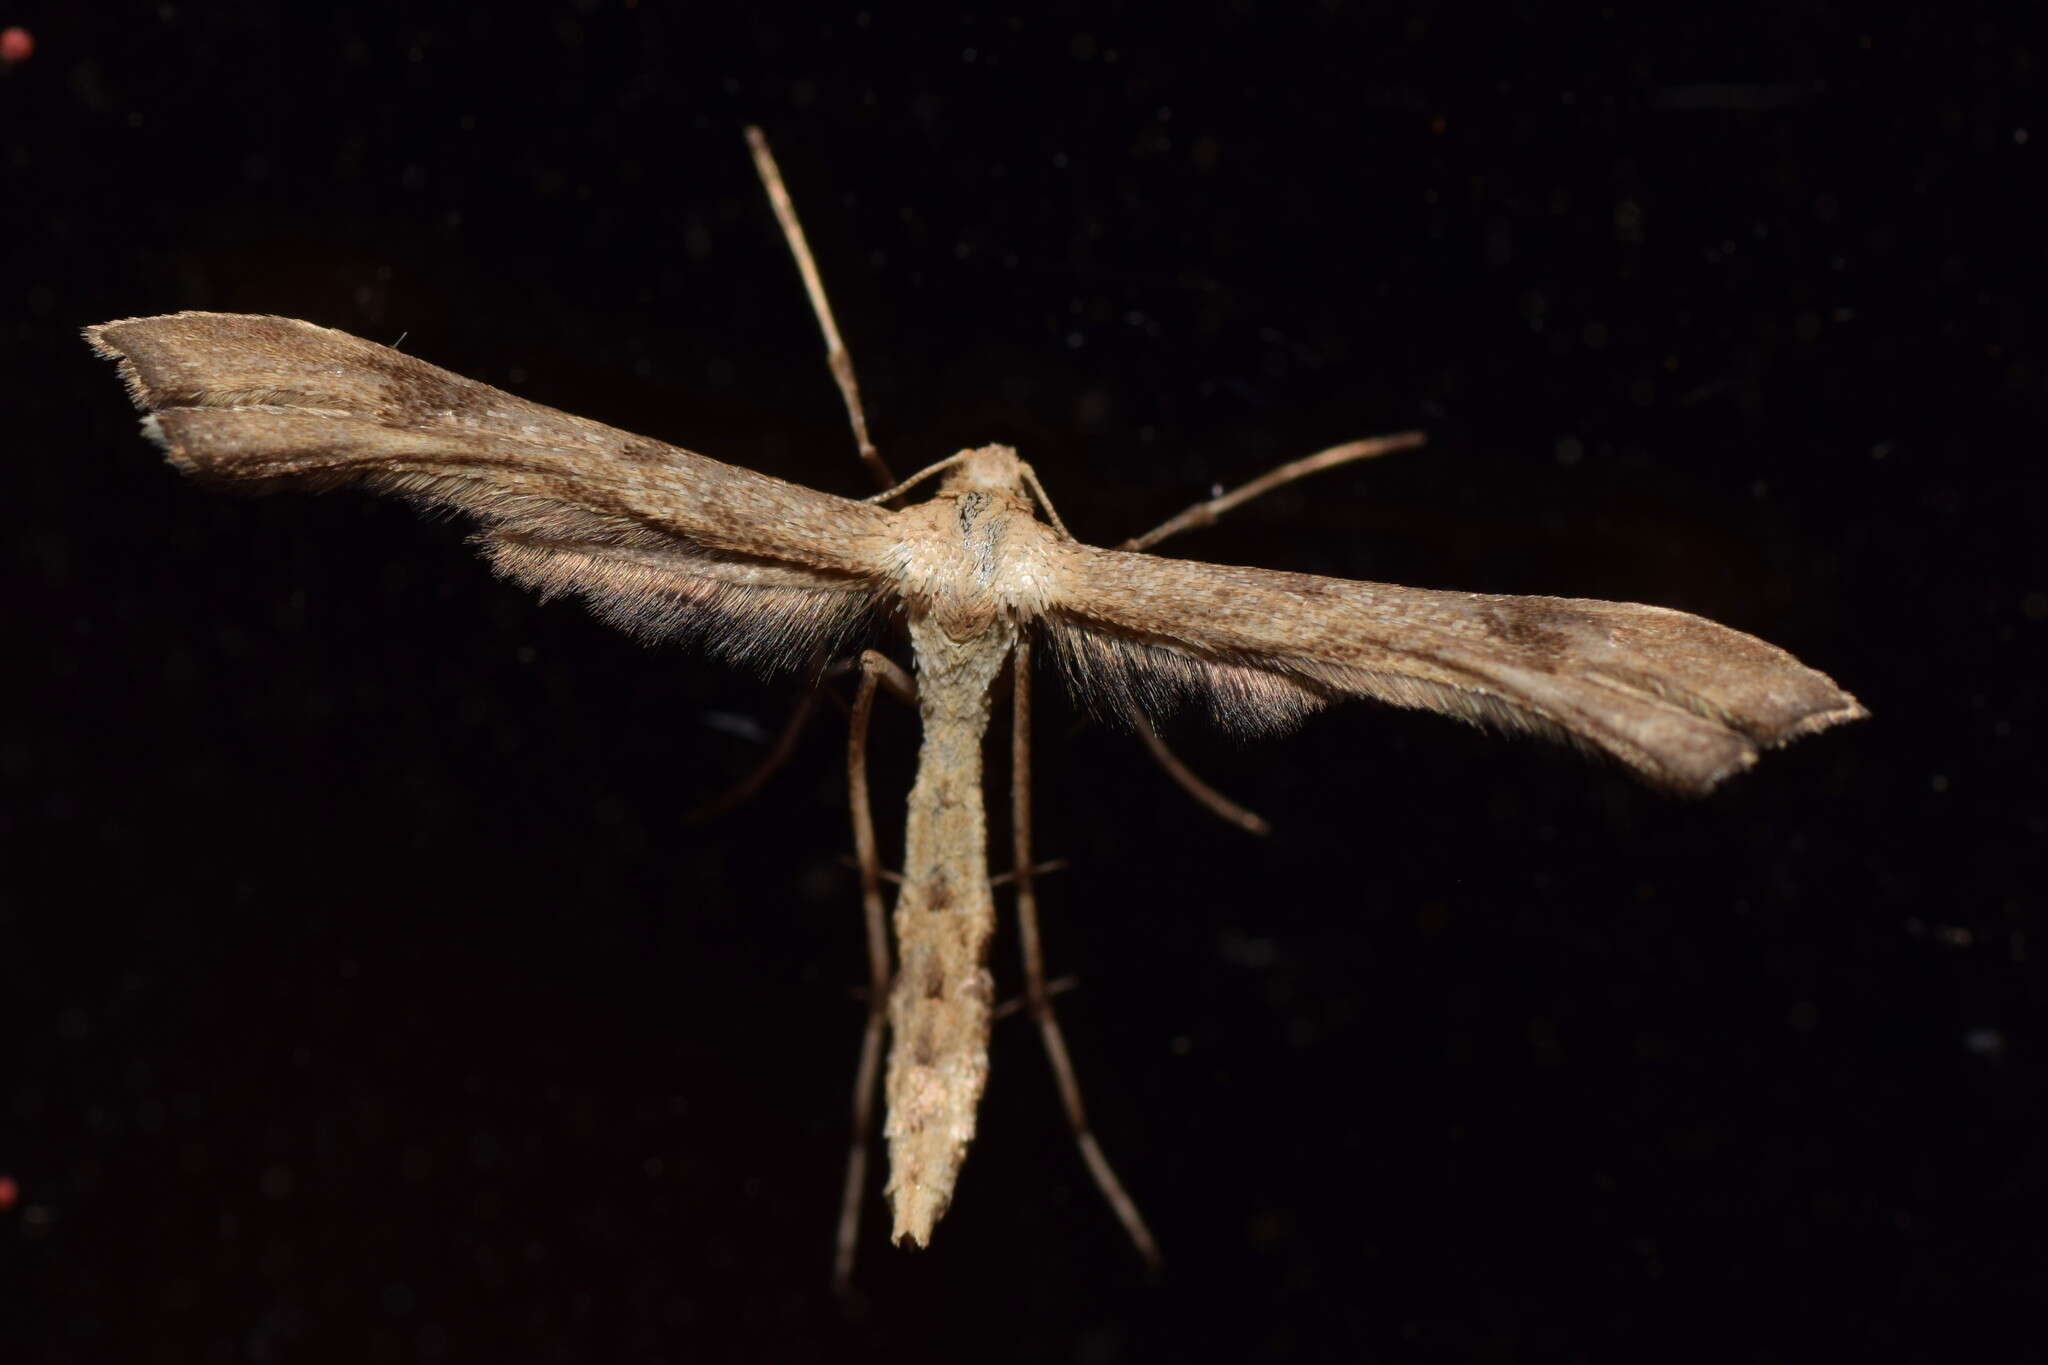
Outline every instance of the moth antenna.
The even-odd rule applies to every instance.
[[[1061,519],[1031,466],[1026,462],[1018,461],[1023,479],[1046,515],[1049,522],[1064,539],[1071,541],[1075,539]]]
[[[863,500],[864,503],[880,505],[894,499],[910,489],[959,463],[974,451],[963,450],[925,467],[899,483]]]

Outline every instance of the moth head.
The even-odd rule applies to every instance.
[[[961,452],[956,458],[958,462],[948,471],[941,486],[943,492],[1008,492],[1021,495],[1024,491],[1023,464],[1014,448],[1002,445],[991,445]]]

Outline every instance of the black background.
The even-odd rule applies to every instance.
[[[1433,7],[754,12],[611,5],[283,12],[264,6],[16,6],[40,46],[1,81],[9,603],[0,1165],[19,1193],[0,1225],[10,1358],[41,1361],[1320,1360],[2010,1358],[1996,1324],[2044,1293],[2038,908],[2042,407],[2039,56],[1994,6],[1879,19],[1808,5],[1644,20]],[[1424,426],[1432,446],[1268,496],[1175,554],[1433,586],[1648,600],[1704,613],[1787,646],[1860,694],[1875,720],[1802,743],[1704,803],[1674,803],[1567,753],[1359,704],[1248,746],[1186,720],[1170,733],[1194,767],[1276,823],[1264,842],[1219,825],[1041,673],[1039,847],[1073,864],[1043,892],[1063,1009],[1104,1141],[1167,1246],[1168,1276],[1150,1285],[1075,1158],[1030,1029],[1000,1025],[980,1138],[929,1252],[887,1249],[876,1177],[854,1313],[826,1284],[863,974],[835,707],[758,800],[705,827],[681,815],[749,769],[799,689],[633,642],[492,578],[451,526],[360,497],[233,500],[185,484],[137,436],[112,372],[75,339],[82,323],[189,307],[310,317],[555,405],[820,488],[866,494],[805,301],[743,149],[746,121],[772,134],[864,381],[878,442],[900,470],[988,440],[1019,445],[1081,538],[1112,542],[1279,460],[1362,434]],[[915,725],[893,707],[876,724],[882,810],[906,784]]]

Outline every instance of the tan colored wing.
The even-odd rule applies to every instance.
[[[88,327],[85,337],[100,354],[117,360],[132,397],[149,414],[144,427],[179,469],[198,477],[256,488],[324,488],[350,483],[471,514],[482,526],[478,539],[497,568],[547,593],[577,592],[614,623],[643,634],[694,634],[728,654],[770,663],[795,663],[824,649],[871,608],[886,513],[873,506],[802,487],[536,404],[343,332],[281,317],[189,312]]]
[[[1204,698],[1222,723],[1247,730],[1286,724],[1340,696],[1359,696],[1584,743],[1621,760],[1657,786],[1698,794],[1753,763],[1759,750],[1865,715],[1864,709],[1832,680],[1764,641],[1695,616],[1654,606],[1586,600],[1445,592],[1192,562],[1068,544],[1045,620],[1067,670],[1083,689],[1114,704],[1132,700],[1155,710],[1187,695]]]

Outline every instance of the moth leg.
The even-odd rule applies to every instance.
[[[873,650],[865,650],[855,666],[865,675],[873,674],[881,687],[906,705],[915,708],[918,703],[918,688],[912,675],[887,657]]]
[[[1423,432],[1415,431],[1348,442],[1282,465],[1236,489],[1190,507],[1150,531],[1125,541],[1117,549],[1142,550],[1180,532],[1214,524],[1221,516],[1240,505],[1289,482],[1337,466],[1423,445],[1427,439]]]
[[[1052,873],[1067,870],[1069,863],[1063,859],[1052,859],[1039,862],[1030,870],[1033,875],[1048,875]],[[1017,873],[1013,871],[993,874],[990,878],[991,888],[1002,887],[1016,880]]]
[[[753,770],[723,792],[696,805],[684,815],[685,823],[696,824],[706,822],[751,799],[766,782],[785,765],[814,712],[823,688],[815,683],[800,698],[785,726],[771,746],[769,752]],[[916,699],[915,685],[901,668],[883,658],[882,684],[907,704],[914,706]],[[861,660],[844,658],[826,669],[823,677],[833,677],[861,668]],[[884,872],[884,877],[894,877],[893,873]]]
[[[745,133],[758,174],[769,197],[797,265],[826,344],[828,364],[843,396],[860,457],[885,489],[896,481],[871,440],[849,353],[842,340],[828,302],[814,258],[764,134],[758,127],[748,126]]]
[[[884,874],[878,858],[867,776],[866,741],[875,696],[880,686],[915,700],[915,684],[908,674],[883,655],[868,649],[859,658],[860,680],[852,706],[848,742],[849,793],[856,856],[859,867],[869,965],[866,1020],[853,1097],[847,1172],[836,1236],[833,1281],[836,1289],[844,1295],[850,1288],[867,1167],[892,971],[881,885]]]
[[[803,694],[766,756],[746,775],[722,792],[697,804],[686,813],[684,822],[692,824],[705,822],[751,799],[759,790],[787,761],[815,709],[820,690],[820,686],[813,686]]]
[[[1038,1027],[1071,1130],[1088,1171],[1143,1259],[1155,1271],[1162,1261],[1158,1245],[1136,1205],[1109,1164],[1089,1124],[1069,1054],[1052,1005],[1053,988],[1046,979],[1035,895],[1035,874],[1030,835],[1030,775],[1029,636],[1020,634],[1013,656],[1012,830],[1017,906],[1025,982],[1023,1006]]]
[[[1170,749],[1137,707],[1127,707],[1127,717],[1159,766],[1191,797],[1221,819],[1257,836],[1270,834],[1271,824],[1258,814],[1230,800],[1191,771]]]
[[[999,1021],[1019,1012],[1027,1006],[1023,997],[1013,997],[995,1006],[991,1013],[991,1021]],[[1047,983],[1047,996],[1057,996],[1078,988],[1079,983],[1077,978],[1070,976],[1055,979]]]

